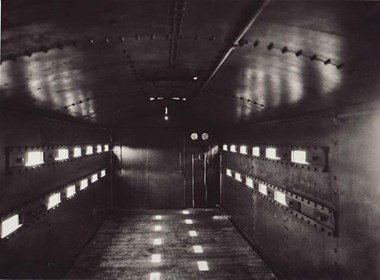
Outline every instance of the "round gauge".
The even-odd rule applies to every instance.
[[[198,138],[198,134],[196,133],[192,133],[191,136],[192,141],[193,140],[197,140]]]
[[[202,137],[203,140],[207,140],[209,137],[208,133],[203,133],[201,137]]]

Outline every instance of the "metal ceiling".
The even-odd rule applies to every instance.
[[[197,117],[221,126],[254,122],[358,103],[377,101],[379,94],[379,67],[375,60],[380,52],[380,4],[375,2],[304,2],[272,1],[266,6],[267,1],[231,0],[132,0],[83,1],[65,0],[4,0],[2,9],[2,60],[0,72],[0,106],[3,108],[83,121],[112,127],[147,116],[162,116],[164,106],[168,105],[175,112],[193,112]],[[186,98],[186,101],[149,101],[150,97],[171,99],[175,97]]]

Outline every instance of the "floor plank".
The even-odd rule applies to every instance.
[[[260,258],[234,228],[229,220],[214,220],[213,216],[222,214],[217,209],[189,209],[190,214],[183,214],[182,210],[148,210],[113,213],[105,222],[93,240],[76,261],[67,274],[65,278],[74,279],[211,279],[276,279]],[[208,271],[199,271],[197,261],[206,261],[209,269]],[[152,263],[152,254],[160,254],[161,261],[157,263]],[[193,246],[200,245],[204,253],[195,253]],[[162,241],[162,245],[154,245],[153,241],[159,237]],[[189,232],[196,231],[197,236],[191,237]],[[160,278],[154,278],[152,273],[159,273]],[[155,226],[162,226],[160,231],[155,231]],[[192,224],[186,224],[186,219],[191,220]]]

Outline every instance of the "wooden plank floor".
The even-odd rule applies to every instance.
[[[216,220],[211,217],[222,214],[218,210],[212,209],[189,209],[188,215],[181,210],[150,210],[116,213],[112,214],[105,222],[93,240],[75,262],[65,278],[78,279],[179,279],[276,279],[260,258],[234,228],[229,220]],[[198,261],[207,262],[208,271],[199,271]],[[195,248],[202,249],[203,253],[194,253],[194,245],[202,246]],[[162,245],[154,245],[154,239],[161,239]],[[158,257],[158,253],[160,257],[160,262],[152,262],[153,258]],[[198,236],[190,236],[189,231],[195,231]]]

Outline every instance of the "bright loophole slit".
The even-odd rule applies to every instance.
[[[162,226],[160,225],[156,225],[154,228],[155,231],[161,231],[162,230]]]
[[[197,236],[197,232],[195,230],[191,230],[190,232],[189,230],[189,235],[192,237],[196,237]]]
[[[187,224],[193,224],[193,221],[190,219],[186,219],[185,222]]]

